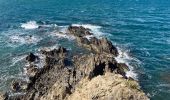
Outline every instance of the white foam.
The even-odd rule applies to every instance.
[[[56,24],[45,24],[47,25],[43,24],[44,25],[39,24],[35,21],[29,21],[25,23],[23,23],[22,22],[21,27],[27,30],[38,29],[36,28],[42,27],[47,28],[54,27],[58,27],[58,25]]]
[[[25,43],[25,42],[24,38],[19,36],[20,35],[16,35],[8,37],[10,38],[10,42],[15,43]]]
[[[40,58],[39,59],[35,61],[35,65],[39,68],[43,68],[45,65],[45,57],[46,59],[45,55],[38,53],[34,54],[36,55]]]
[[[67,33],[68,26],[57,26],[60,28],[60,32],[65,33]]]
[[[90,29],[93,34],[97,37],[103,36],[105,34],[99,30],[103,27],[99,26],[90,24],[72,24],[72,26],[79,26],[77,27],[81,26],[85,28]]]
[[[93,35],[86,35],[85,38],[87,38],[89,40],[93,37],[95,36]]]
[[[25,39],[26,43],[31,44],[32,43],[36,43],[42,39],[40,37],[32,36],[27,36],[23,39]]]
[[[48,25],[40,25],[38,26],[50,28],[51,27],[58,27],[58,25],[56,24],[52,24]]]
[[[54,37],[55,36],[59,38],[65,38],[69,40],[74,40],[76,38],[72,35],[70,35],[64,32],[53,32],[51,33]],[[63,31],[64,31],[64,30],[63,29]]]
[[[28,21],[30,22],[22,23],[21,26],[22,28],[27,29],[35,29],[39,27],[39,25],[35,22],[37,21]]]
[[[21,60],[25,59],[26,55],[21,55],[23,56],[18,56],[13,58],[12,60],[12,64],[9,66],[13,66],[20,61],[23,61]]]
[[[13,36],[9,36],[9,41],[10,45],[13,44],[12,46],[18,45],[29,44],[35,44],[41,40],[41,38],[40,37],[32,36],[25,36],[15,35],[11,35]]]
[[[128,51],[124,51],[118,47],[117,47],[119,55],[116,57],[115,58],[118,63],[124,63],[128,66],[130,70],[126,72],[126,76],[129,77],[133,77],[131,78],[137,79],[137,75],[134,71],[133,65],[132,67],[129,63],[131,60],[137,60],[138,62],[138,60],[133,58],[128,55]]]
[[[50,51],[59,47],[59,45],[57,43],[56,45],[48,47],[39,48],[38,51],[44,50],[48,52],[49,51]]]
[[[18,92],[14,93],[13,92],[8,95],[10,96],[14,96],[25,95],[27,93],[22,92]]]
[[[71,38],[67,35],[62,33],[63,34],[59,33],[55,33],[56,36],[60,38],[69,38],[67,39]]]

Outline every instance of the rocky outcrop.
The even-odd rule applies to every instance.
[[[118,54],[117,49],[113,46],[111,42],[105,38],[99,39],[92,37],[91,39],[87,39],[86,36],[93,35],[88,29],[81,27],[77,27],[69,26],[67,33],[76,36],[76,41],[80,46],[85,48],[89,52],[82,54],[76,54],[69,51],[65,48],[61,47],[51,50],[41,50],[40,53],[45,56],[44,61],[43,59],[45,65],[41,68],[38,68],[36,64],[40,57],[31,53],[26,57],[27,62],[29,62],[29,66],[27,66],[26,70],[29,80],[27,83],[23,82],[14,81],[11,86],[14,93],[17,92],[24,91],[26,94],[15,96],[10,96],[8,100],[68,100],[89,100],[93,99],[98,100],[104,100],[108,98],[108,97],[113,100],[148,100],[147,96],[141,91],[138,84],[135,80],[131,80],[127,77],[125,73],[129,70],[126,64],[119,63],[114,59]]]
[[[116,56],[118,55],[118,51],[117,51],[116,47],[114,47],[110,41],[107,41],[109,40],[105,38],[99,39],[95,38],[97,37],[91,37],[90,39],[86,38],[88,35],[92,35],[94,34],[90,33],[89,29],[88,29],[81,27],[74,26],[70,26],[68,29],[67,33],[75,36],[78,43],[80,45],[92,51],[93,52],[99,53],[103,53],[112,54]]]

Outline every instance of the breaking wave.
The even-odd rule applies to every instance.
[[[124,63],[129,67],[129,71],[126,72],[126,75],[127,77],[131,77],[137,80],[137,73],[135,73],[134,68],[134,67],[130,65],[130,62],[133,60],[139,63],[141,62],[135,58],[129,56],[128,51],[125,51],[118,47],[117,47],[119,55],[116,57],[115,58],[118,63]]]
[[[47,27],[45,28],[53,27],[57,27],[59,25],[53,24],[44,24],[44,22],[41,22],[41,24],[36,22],[37,21],[29,21],[25,23],[21,23],[21,28],[23,28],[27,30],[31,30],[36,29],[42,27]],[[42,25],[42,23],[43,23],[43,24]]]
[[[35,29],[39,27],[39,25],[35,22],[37,21],[28,21],[30,22],[22,23],[21,26],[22,28],[27,29]]]

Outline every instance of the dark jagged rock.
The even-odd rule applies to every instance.
[[[68,29],[68,33],[69,33],[77,37],[83,37],[87,35],[92,35],[92,33],[90,33],[90,29],[87,29],[81,26],[80,27],[74,26],[70,26]]]
[[[36,56],[32,53],[30,53],[26,58],[27,61],[30,62],[34,62],[36,60],[37,56]]]
[[[128,71],[127,70],[123,70],[128,66],[126,66],[122,64],[122,66],[118,64],[117,63],[114,58],[107,55],[101,54],[94,54],[90,55],[85,55],[81,57],[76,57],[74,58],[75,64],[77,71],[80,71],[77,73],[81,73],[81,75],[76,76],[78,77],[82,75],[83,76],[88,76],[89,78],[90,79],[96,76],[105,74],[107,72],[113,72],[118,73],[124,75],[123,71],[124,72]]]

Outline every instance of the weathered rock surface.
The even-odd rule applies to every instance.
[[[15,93],[21,91],[19,90],[25,91],[25,95],[11,96],[10,95],[9,100],[93,100],[104,100],[108,98],[108,97],[112,100],[148,100],[147,96],[140,90],[138,83],[134,80],[130,80],[126,77],[125,73],[129,70],[126,64],[119,63],[113,58],[118,55],[117,49],[112,45],[112,43],[105,38],[99,39],[92,37],[90,40],[84,37],[88,35],[93,35],[89,30],[82,27],[76,27],[70,26],[68,29],[68,34],[74,35],[78,44],[91,52],[87,54],[76,55],[78,54],[73,54],[65,48],[61,47],[49,51],[41,50],[41,54],[45,56],[44,60],[45,66],[44,64],[43,68],[38,68],[35,63],[35,60],[39,60],[37,56],[32,53],[28,55],[26,59],[29,63],[29,65],[26,70],[27,70],[27,74],[30,80],[28,83],[13,82],[12,86],[11,86]]]
[[[91,80],[89,80],[86,78],[82,79],[78,84],[76,89],[75,92],[68,97],[68,100],[148,100],[148,99],[145,95],[140,89],[138,83],[135,81],[130,80],[126,79],[124,79],[121,75],[117,74],[109,73],[105,73],[105,75],[100,75],[96,77]]]

